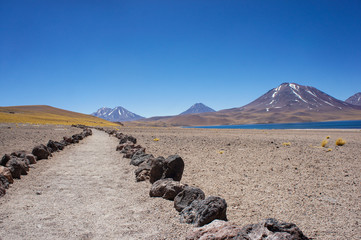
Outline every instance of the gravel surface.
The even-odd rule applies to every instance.
[[[55,154],[53,158],[39,161],[27,176],[22,176],[22,180],[16,180],[4,197],[0,199],[0,238],[4,240],[27,239],[182,239],[190,225],[180,224],[177,213],[173,206],[173,202],[158,198],[149,198],[150,182],[135,183],[133,169],[129,164],[129,159],[122,159],[121,155],[115,151],[117,139],[97,130],[93,130],[93,135],[61,152]]]
[[[147,147],[147,151],[157,156],[166,156],[178,153],[185,161],[185,168],[182,182],[199,187],[208,195],[222,196],[228,203],[227,215],[230,221],[240,225],[256,223],[263,219],[272,217],[281,220],[294,223],[309,237],[317,239],[361,239],[361,130],[236,130],[161,128],[122,128],[123,132],[128,133],[136,137],[141,145]],[[341,137],[346,140],[346,144],[339,147],[335,146],[336,139]],[[321,148],[321,141],[329,136],[329,143],[326,148]],[[160,141],[152,141],[156,137]],[[283,143],[291,143],[284,147]]]
[[[228,206],[227,214],[230,221],[239,225],[253,224],[270,217],[296,224],[308,237],[318,239],[361,239],[361,131],[357,130],[223,130],[168,128],[124,128],[120,131],[134,136],[147,152],[157,157],[179,154],[185,162],[185,167],[182,183],[201,188],[207,196],[213,195],[226,199]],[[118,140],[103,133],[95,131],[93,136],[87,138],[78,145],[73,145],[48,160],[39,161],[28,175],[12,184],[6,195],[0,199],[0,238],[5,239],[156,239],[183,239],[191,226],[179,223],[178,214],[173,207],[173,202],[149,197],[150,183],[136,183],[134,179],[134,167],[115,150]],[[22,141],[31,141],[39,136],[44,136],[38,143],[45,143],[59,132],[58,137],[73,135],[69,131],[81,132],[78,128],[57,127],[41,130],[37,127],[15,127],[11,134],[1,126],[1,154],[23,149],[16,146],[25,146]],[[345,146],[335,146],[335,140],[340,137],[346,140]],[[326,148],[321,148],[321,141],[329,135],[329,143]],[[35,141],[28,145],[30,149],[35,145]]]
[[[69,137],[82,131],[81,129],[69,126],[59,125],[42,125],[20,124],[6,124],[0,123],[0,158],[5,154],[9,154],[15,151],[23,150],[31,152],[33,148],[37,145],[42,144],[47,144],[49,140],[60,141],[65,136]]]

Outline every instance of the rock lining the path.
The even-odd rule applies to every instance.
[[[181,211],[180,216],[181,222],[192,224],[198,227],[202,226],[211,222],[216,219],[223,220],[227,221],[227,217],[226,213],[227,207],[226,201],[222,198],[214,196],[210,196],[203,200],[196,200],[192,202],[189,206],[185,208]]]
[[[161,197],[168,200],[174,200],[175,196],[179,193],[184,190],[185,187],[186,186],[178,181],[174,181],[173,179],[168,178],[166,179],[161,179],[152,184],[149,195],[151,196],[149,197]]]
[[[205,194],[200,188],[189,186],[185,186],[183,190],[184,191],[179,192],[174,199],[174,208],[179,212],[180,212],[185,208],[191,204],[194,200],[204,200],[205,198]]]
[[[145,149],[139,145],[135,146],[136,139],[113,130],[108,130],[100,129],[120,139],[120,143],[116,150],[124,154],[123,158],[131,158],[131,164],[139,167],[135,171],[136,181],[144,181],[148,180],[152,184],[149,195],[152,197],[161,197],[168,200],[174,200],[174,206],[176,210],[180,212],[180,221],[186,223],[199,227],[189,234],[186,239],[203,239],[224,240],[228,239],[243,240],[257,240],[261,239],[278,240],[284,239],[295,240],[309,240],[294,223],[285,223],[272,218],[263,220],[257,224],[252,224],[241,227],[227,222],[227,204],[225,199],[215,196],[210,196],[206,198],[204,193],[201,189],[180,183],[184,168],[184,162],[180,156],[176,155],[172,155],[165,159],[161,156],[156,158],[149,154],[145,154]],[[141,159],[146,156],[148,159]]]
[[[8,183],[12,184],[15,181],[12,179],[20,179],[22,175],[27,175],[27,173],[31,167],[31,165],[36,163],[38,160],[47,159],[52,156],[52,153],[63,150],[65,146],[76,143],[88,136],[92,135],[91,129],[87,128],[82,128],[83,130],[80,134],[75,134],[71,137],[63,137],[63,141],[60,142],[49,140],[46,146],[43,144],[38,145],[33,148],[32,153],[23,150],[14,152],[10,154],[4,154],[0,161],[0,180],[3,184],[0,184],[0,196],[3,196],[5,193],[5,188],[4,186],[8,187],[4,179],[6,179]]]

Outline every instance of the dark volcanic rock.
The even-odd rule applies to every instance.
[[[150,175],[150,179],[149,179],[152,184],[158,180],[162,178],[164,171],[164,166],[166,161],[165,160],[163,157],[159,157],[155,159],[154,159],[151,164]]]
[[[28,159],[24,158],[17,158],[17,161],[19,161],[22,167],[22,169],[21,174],[23,175],[27,175],[28,170],[29,172],[29,167],[30,163]]]
[[[145,148],[140,147],[142,146],[137,145],[137,146],[132,147],[128,147],[122,148],[124,149],[120,152],[125,154],[122,156],[125,158],[132,158],[136,153],[141,154],[145,154]]]
[[[244,227],[242,229],[237,235],[234,239],[237,240],[252,240],[258,239],[281,240],[309,240],[296,225],[292,223],[281,222],[275,219],[271,218],[263,220],[257,224],[251,224]]]
[[[6,192],[5,188],[0,185],[0,197],[4,196],[6,193]]]
[[[162,178],[171,178],[176,181],[180,181],[181,180],[184,168],[184,162],[182,158],[180,156],[176,155],[170,155],[165,161],[166,165],[165,166],[164,173]]]
[[[174,199],[174,206],[177,211],[180,212],[185,208],[189,206],[194,200],[203,200],[205,199],[205,195],[203,191],[200,188],[188,186],[185,186],[184,190],[177,194],[175,198]]]
[[[127,136],[127,140],[135,144],[137,143],[137,139],[135,137],[131,136]]]
[[[12,156],[14,156],[20,158],[25,158],[26,154],[28,154],[28,152],[23,150],[21,151],[17,151],[10,154]]]
[[[29,162],[31,164],[35,164],[36,162],[36,157],[32,154],[26,154],[25,157]]]
[[[60,142],[55,141],[54,143],[56,147],[60,150],[63,150],[65,146],[66,145]]]
[[[192,202],[190,206],[184,208],[180,214],[180,221],[183,223],[193,224],[198,227],[209,223],[216,219],[223,220],[227,220],[226,212],[227,206],[226,202],[223,198],[213,196],[209,196],[204,200],[196,200]]]
[[[118,139],[120,139],[119,144],[122,144],[128,142],[133,142],[131,143],[135,144],[137,143],[137,139],[132,136],[124,135],[120,135],[122,136]]]
[[[26,172],[22,163],[16,159],[14,158],[13,158],[9,160],[6,165],[9,169],[13,178],[21,179],[20,178],[22,173]]]
[[[82,135],[85,137],[91,136],[92,134],[92,130],[88,128],[84,128],[86,129],[83,129]]]
[[[2,159],[0,161],[0,165],[2,166],[6,166],[6,164],[10,159],[10,155],[6,154],[4,155],[3,155]]]
[[[77,143],[81,140],[83,140],[83,136],[80,134],[74,134],[73,136],[72,134],[72,139],[77,141]]]
[[[120,152],[125,153],[130,150],[134,148],[135,148],[135,144],[134,144],[130,142],[124,142],[126,143],[119,144],[116,149],[116,151],[122,151]],[[124,151],[121,150],[125,149],[124,150]]]
[[[8,180],[4,175],[0,174],[0,188],[1,186],[4,187],[6,189],[10,188],[9,187],[9,182]]]
[[[137,151],[133,156],[130,162],[131,165],[138,166],[142,163],[149,160],[150,158],[154,158],[154,156],[150,154],[145,154],[144,152],[140,151],[139,152]]]
[[[140,164],[136,170],[135,169],[136,180],[137,182],[149,180],[150,178],[150,173],[152,161],[155,159],[151,158],[146,161]]]
[[[55,152],[59,150],[57,146],[56,146],[54,141],[50,140],[49,139],[47,146],[49,150],[50,147],[51,152]]]
[[[149,193],[150,197],[161,197],[168,200],[174,200],[175,196],[184,189],[185,185],[179,182],[172,179],[161,179],[155,182],[154,182],[151,188]]]
[[[70,145],[70,144],[74,143],[72,138],[70,137],[63,137],[63,141],[64,141],[66,145]]]
[[[186,236],[186,240],[211,239],[212,240],[229,240],[234,239],[241,230],[241,227],[222,220],[215,220],[210,223],[202,227],[192,229]],[[264,238],[259,238],[262,239]]]
[[[55,141],[49,140],[48,145],[47,143],[47,147],[51,149],[51,152],[55,152],[59,150],[63,150],[65,146],[65,144]]]
[[[46,159],[48,159],[49,156],[51,156],[51,154],[48,149],[45,145],[41,144],[42,145],[39,145],[35,147],[34,148],[32,152],[33,155],[37,157],[37,160]]]
[[[176,181],[180,181],[181,180],[184,168],[184,163],[182,159],[182,158],[177,155],[172,155],[165,159],[163,157],[155,159],[152,163],[150,174],[150,182],[153,183],[158,180],[160,179],[171,178]]]

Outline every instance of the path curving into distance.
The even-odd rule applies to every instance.
[[[134,177],[134,168],[129,164],[129,159],[123,159],[121,154],[115,151],[118,140],[101,131],[93,130],[93,135],[88,137],[76,145],[68,146],[64,151],[56,153],[50,160],[41,160],[30,170],[29,174],[14,182],[4,197],[0,199],[0,239],[4,240],[29,239],[180,239],[189,226],[179,223],[177,212],[173,209],[173,202],[149,197],[150,184],[146,182],[136,183]]]

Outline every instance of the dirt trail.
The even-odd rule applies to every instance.
[[[134,179],[134,167],[129,165],[129,160],[123,159],[119,153],[115,151],[117,139],[110,137],[105,133],[94,130],[93,135],[61,152],[55,154],[52,159],[39,161],[29,173],[30,174],[15,182],[4,197],[0,199],[0,239],[4,240],[27,239],[180,239],[189,226],[179,223],[177,213],[172,206],[173,202],[148,197],[150,183],[136,183]]]

